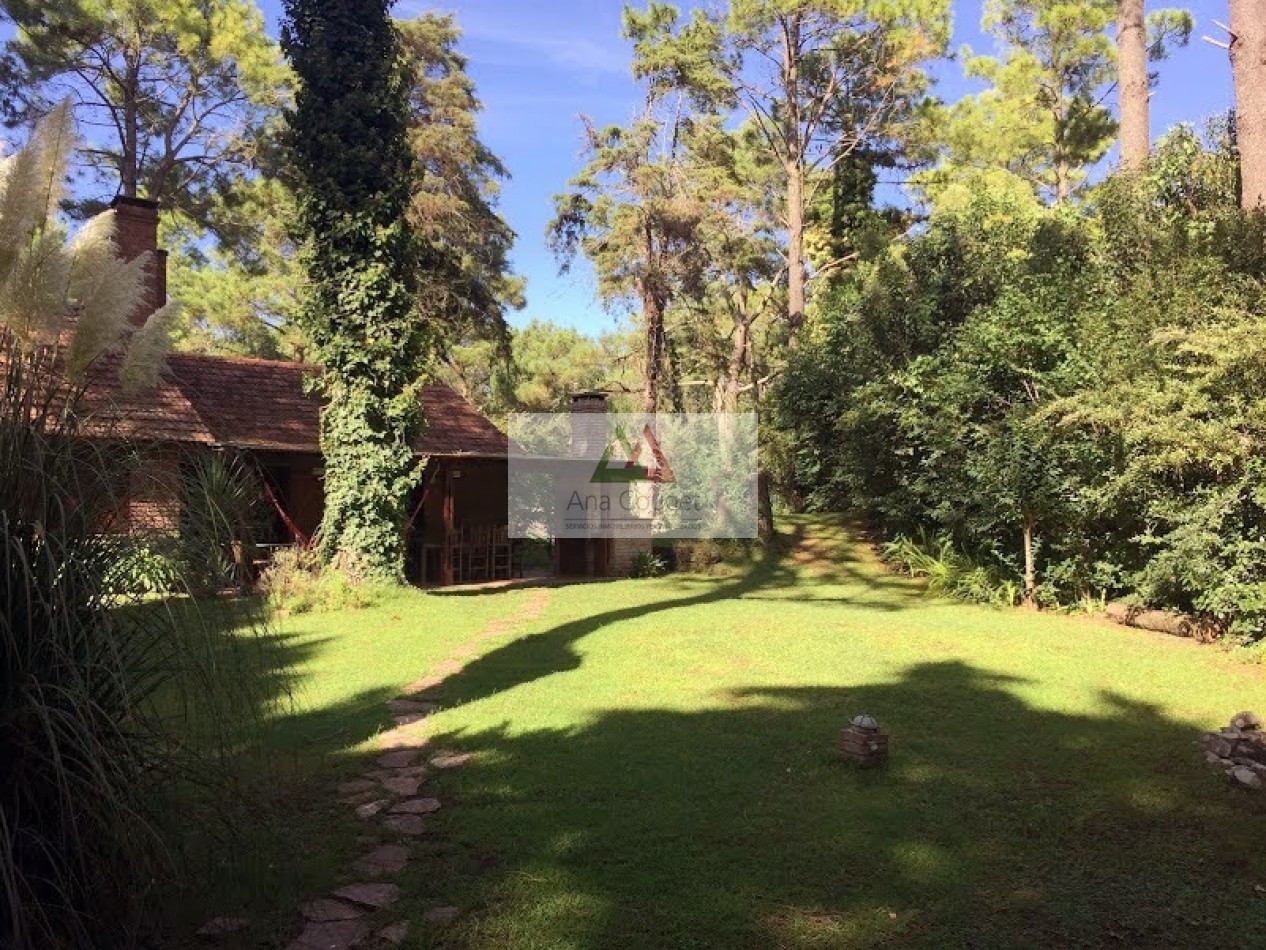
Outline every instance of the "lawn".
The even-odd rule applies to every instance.
[[[445,804],[403,875],[400,913],[414,920],[410,945],[486,948],[1266,946],[1266,795],[1233,788],[1204,765],[1193,739],[1243,708],[1266,712],[1266,676],[1215,649],[1084,618],[982,608],[930,599],[914,583],[884,573],[839,522],[789,518],[778,553],[733,577],[642,580],[484,593],[407,593],[368,610],[301,616],[284,620],[278,662],[294,666],[297,690],[266,728],[266,745],[303,812],[276,841],[315,897],[356,852],[357,822],[333,795],[336,782],[368,767],[378,730],[391,726],[382,702],[425,673],[438,670],[443,680],[428,691],[444,708],[416,727],[438,746],[475,753],[472,761],[432,784]],[[884,770],[862,773],[839,764],[833,748],[841,728],[859,711],[874,714],[892,737],[892,759]],[[463,915],[445,928],[423,925],[422,911],[436,903],[457,904]]]

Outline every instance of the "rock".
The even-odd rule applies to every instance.
[[[383,826],[391,831],[409,836],[420,836],[426,832],[427,825],[421,816],[409,814],[388,815],[383,821]]]
[[[1207,751],[1220,758],[1228,758],[1232,755],[1234,748],[1234,744],[1226,739],[1215,736],[1206,744]]]
[[[356,883],[343,886],[334,891],[334,896],[356,904],[374,909],[381,909],[391,905],[398,899],[400,892],[399,886],[391,883]]]
[[[429,713],[411,713],[391,716],[397,726],[408,726],[428,718]]]
[[[428,766],[419,764],[413,766],[398,768],[391,771],[391,775],[386,777],[424,778],[430,773]]]
[[[407,935],[409,928],[409,921],[399,921],[381,929],[377,935],[380,941],[384,944],[390,946],[400,946],[404,941]]]
[[[371,876],[378,876],[396,874],[403,870],[407,863],[409,855],[408,849],[400,845],[394,844],[383,844],[371,851],[356,862],[354,866],[358,872]]]
[[[242,917],[221,916],[211,919],[197,931],[197,936],[212,937],[226,936],[246,928],[249,924],[249,920]]]
[[[376,764],[383,769],[397,769],[415,765],[420,759],[422,754],[421,750],[407,749],[401,749],[383,754],[377,758]]]
[[[407,692],[415,698],[423,698],[419,695],[443,682],[444,677],[437,675],[431,675],[418,680],[406,687]]]
[[[413,699],[392,699],[385,704],[391,713],[398,715],[415,714],[428,715],[439,709],[438,705],[432,702]]]
[[[441,803],[438,798],[414,798],[399,802],[390,808],[391,814],[402,814],[423,815],[432,813],[441,809]]]
[[[325,923],[348,920],[354,920],[364,916],[365,910],[346,902],[329,898],[324,898],[306,903],[300,907],[300,912],[305,919],[312,922]]]
[[[457,918],[460,912],[457,907],[451,906],[440,906],[426,910],[423,915],[423,919],[428,923],[443,924],[451,922]]]
[[[394,794],[403,797],[410,797],[415,796],[421,783],[419,778],[395,776],[381,780],[382,786]]]
[[[351,796],[375,789],[375,783],[369,779],[361,778],[348,781],[343,783],[338,786],[337,793],[340,796]]]
[[[376,784],[374,789],[340,799],[341,803],[352,805],[364,804],[373,800],[381,793]]]
[[[1220,766],[1225,764],[1225,759],[1212,752],[1205,752],[1205,760],[1208,765],[1213,766]]]
[[[364,941],[371,931],[369,925],[361,920],[346,920],[323,923],[310,922],[296,940],[289,946],[288,950],[348,950]]]
[[[1262,729],[1262,720],[1254,713],[1250,711],[1243,711],[1235,715],[1231,720],[1232,727],[1240,730],[1255,731]]]
[[[471,759],[471,754],[468,753],[464,754],[443,754],[434,756],[430,760],[430,764],[434,767],[441,770],[461,767]]]
[[[358,818],[364,819],[368,819],[381,812],[388,803],[387,799],[381,799],[363,804],[356,807],[355,813]]]
[[[1242,785],[1256,789],[1263,787],[1263,779],[1255,770],[1241,766],[1237,766],[1231,770],[1230,774],[1231,778]]]

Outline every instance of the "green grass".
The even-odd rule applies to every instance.
[[[488,948],[1266,946],[1266,795],[1240,791],[1206,768],[1192,740],[1242,708],[1266,710],[1266,677],[1215,649],[1083,618],[976,607],[927,598],[913,582],[885,574],[838,522],[800,517],[783,525],[792,551],[731,578],[670,578],[557,587],[539,618],[481,646],[479,656],[433,691],[446,705],[426,726],[438,745],[477,753],[463,770],[442,776],[437,834],[417,847],[399,910],[413,919],[414,945]],[[292,832],[309,846],[297,859],[308,887],[328,886],[356,847],[346,810],[317,804],[339,776],[364,767],[385,718],[381,703],[492,622],[522,609],[532,591],[408,594],[370,610],[295,618],[283,630],[286,655],[303,680],[295,703],[272,722],[268,745],[292,757],[312,792],[311,810]],[[883,771],[857,772],[839,764],[833,751],[838,732],[858,711],[874,714],[892,736],[892,760]],[[420,914],[440,901],[464,908],[457,924],[427,931]]]

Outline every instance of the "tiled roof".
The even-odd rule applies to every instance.
[[[319,453],[319,399],[304,392],[304,377],[314,368],[303,364],[254,359],[177,353],[169,355],[163,381],[154,389],[126,395],[113,386],[94,387],[102,404],[113,403],[111,409],[99,409],[101,419],[111,416],[112,431],[138,438],[222,445],[259,450]],[[421,398],[427,426],[417,445],[420,455],[505,457],[507,438],[456,391],[445,385],[430,385],[423,388]],[[103,379],[118,377],[104,366],[99,377]]]

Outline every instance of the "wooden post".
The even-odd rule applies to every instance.
[[[447,461],[441,461],[436,464],[443,466],[443,491],[442,502],[443,542],[441,550],[440,581],[442,585],[450,585],[454,583],[454,577],[452,569],[452,555],[454,542],[455,526],[452,470]]]

